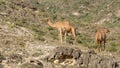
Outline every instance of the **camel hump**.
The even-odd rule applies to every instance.
[[[70,23],[66,20],[62,21],[65,23],[63,24],[69,25]]]

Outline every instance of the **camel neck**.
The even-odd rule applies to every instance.
[[[49,26],[54,27],[55,27],[54,24],[49,21],[47,22]]]
[[[98,30],[101,30],[102,29],[101,26],[98,26]]]

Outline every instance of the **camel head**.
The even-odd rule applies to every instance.
[[[46,23],[50,21],[50,19],[46,18],[44,20]]]
[[[105,33],[109,33],[110,31],[110,30],[106,28],[104,29]]]

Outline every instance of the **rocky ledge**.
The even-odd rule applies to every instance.
[[[94,52],[96,51],[92,50],[89,50],[84,52],[77,48],[63,47],[55,47],[57,48],[53,49],[52,53],[51,51],[50,54],[45,58],[46,60],[46,62],[51,63],[52,66],[48,67],[46,64],[45,66],[49,68],[120,68],[119,63],[115,58],[116,57],[108,56],[101,56]]]

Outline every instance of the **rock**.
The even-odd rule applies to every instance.
[[[75,59],[79,59],[79,57],[80,57],[82,52],[80,52],[82,51],[78,49],[74,49],[72,53],[73,58]]]
[[[74,49],[69,47],[57,47],[52,51],[54,52],[50,53],[48,60],[50,60],[54,58],[55,59],[62,59],[71,58],[78,59],[80,57],[81,53],[82,52],[78,49]]]
[[[22,68],[43,68],[43,63],[38,60],[32,59],[31,58],[30,62],[27,62],[20,67]]]
[[[37,65],[29,63],[26,63],[22,65],[21,68],[43,68],[43,66],[39,65]]]
[[[46,62],[44,66],[44,68],[55,68],[53,64],[50,62]]]
[[[53,63],[53,65],[54,67],[54,64],[58,64],[59,66],[57,67],[62,68],[115,68],[119,67],[117,62],[116,62],[114,57],[112,57],[106,56],[108,57],[97,55],[94,50],[88,50],[87,52],[83,52],[79,49],[77,48],[63,47],[57,47],[53,50],[52,54],[51,52],[50,54],[47,58],[50,60],[54,60],[52,61],[57,63]]]
[[[88,67],[92,68],[96,68],[100,67],[99,62],[101,59],[101,57],[95,54],[91,55],[91,56],[89,60],[89,66]]]
[[[33,59],[29,61],[31,62],[30,63],[38,65],[43,66],[42,62],[38,61],[40,60],[35,60]]]

